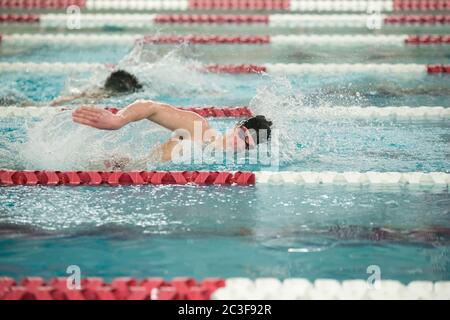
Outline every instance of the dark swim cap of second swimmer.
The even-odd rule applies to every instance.
[[[253,131],[256,135],[256,137],[253,137],[256,144],[262,143],[270,140],[271,135],[271,131],[272,121],[267,119],[262,115],[258,115],[251,118],[241,121],[237,126],[243,126],[252,132]]]
[[[135,76],[126,71],[122,70],[118,70],[111,73],[105,81],[104,88],[109,91],[116,93],[130,93],[135,92],[143,88]]]

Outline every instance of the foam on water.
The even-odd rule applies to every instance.
[[[306,108],[331,107],[336,104],[331,98],[323,94],[319,93],[312,96],[305,96],[300,89],[293,84],[292,81],[285,77],[277,77],[266,75],[266,82],[257,89],[257,93],[251,100],[249,104],[255,114],[263,114],[272,119],[275,125],[274,127],[279,130],[279,143],[284,146],[280,149],[281,162],[285,165],[310,157],[317,153],[318,149],[326,146],[331,150],[335,149],[337,143],[336,136],[332,129],[333,125],[347,126],[350,131],[354,125],[354,120],[350,119],[325,119],[322,121],[312,121],[300,124],[303,120],[303,113]],[[359,105],[362,99],[358,95],[354,96],[340,97],[348,101],[353,100],[353,105]],[[298,125],[308,126],[308,132],[302,131],[301,136],[299,133]],[[325,125],[332,130],[324,130]]]
[[[22,143],[13,142],[6,144],[9,151],[9,158],[15,162],[11,165],[29,169],[66,170],[105,170],[103,162],[112,158],[126,158],[137,159],[148,156],[151,150],[158,142],[157,137],[164,136],[165,132],[160,128],[152,126],[148,122],[134,123],[125,129],[114,131],[104,131],[76,124],[72,122],[70,111],[65,111],[38,122],[28,121],[24,123],[26,134],[26,141]]]

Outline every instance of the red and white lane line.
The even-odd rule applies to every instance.
[[[214,73],[243,74],[264,73],[287,75],[318,74],[329,75],[343,73],[354,73],[391,74],[406,74],[409,76],[418,76],[430,74],[450,74],[450,65],[442,64],[424,65],[426,64],[325,64],[299,64],[291,63],[285,64],[281,63],[271,64],[267,63],[259,65],[250,64],[234,65],[206,65],[198,71]],[[4,62],[0,62],[0,72],[22,72],[45,73],[54,73],[89,72],[96,69],[114,70],[115,66],[106,64],[94,63],[24,63],[16,62],[12,63]]]
[[[251,117],[252,113],[250,109],[244,106],[224,107],[218,107],[211,106],[207,107],[178,107],[178,109],[191,111],[196,113],[204,117],[223,118],[234,118]],[[121,109],[113,107],[108,107],[104,109],[107,109],[113,113],[117,113]],[[49,109],[55,108],[53,107],[44,107],[44,111],[38,110],[43,107],[34,107],[40,112],[46,112],[46,110],[51,111]],[[17,112],[18,110],[16,109],[12,112]],[[0,109],[0,118],[2,112]],[[446,112],[444,110],[443,116]],[[25,112],[29,112],[27,109]],[[68,110],[65,109],[61,111]],[[23,110],[24,108],[20,108]]]
[[[248,22],[242,23],[237,20],[225,20],[227,24],[235,24],[239,25],[252,24],[265,24],[269,27],[293,28],[302,27],[309,27],[313,28],[326,27],[347,27],[366,28],[368,23],[368,14],[361,14],[311,15],[296,14],[277,14],[273,15],[268,15],[268,22],[261,22],[257,19],[247,19]],[[141,28],[146,28],[161,24],[161,20],[158,20],[158,15],[133,14],[83,14],[80,18],[80,24],[85,28],[97,28],[107,26],[111,26]],[[375,22],[371,17],[371,23],[377,23],[380,27],[384,25],[445,25],[450,23],[450,15],[424,15],[394,16],[378,15]],[[57,27],[66,26],[67,22],[67,16],[63,14],[48,14],[40,16],[40,27]],[[223,24],[218,20],[210,19],[206,20],[211,22],[203,22],[207,19],[202,20],[198,19],[192,23],[203,24]],[[183,24],[181,19],[177,21],[175,19],[174,24]]]
[[[282,281],[276,278],[258,278],[254,280],[246,278],[206,278],[201,281],[188,277],[180,277],[169,280],[155,277],[151,278],[139,279],[129,277],[115,278],[109,283],[98,277],[89,277],[81,279],[80,288],[73,288],[73,283],[68,283],[68,279],[64,277],[53,278],[47,281],[40,277],[27,277],[17,282],[14,278],[0,277],[0,300],[210,300],[272,300],[276,299],[297,300],[349,299],[357,300],[416,299],[424,300],[433,299],[446,300],[450,299],[450,281],[413,281],[407,284],[394,280],[381,280],[372,286],[363,280],[347,280],[340,282],[333,279],[318,279],[313,282],[302,278],[287,278]]]
[[[199,282],[193,278],[183,277],[174,278],[170,280],[154,277],[142,279],[142,280],[129,277],[114,278],[109,284],[104,279],[97,277],[89,277],[81,279],[80,288],[74,288],[68,285],[68,279],[63,277],[53,278],[47,281],[39,277],[27,277],[18,282],[11,278],[5,277],[0,277],[0,300],[118,300],[209,300],[213,292],[225,285],[225,280],[220,278],[206,278]]]
[[[98,171],[71,171],[23,170],[6,170],[0,170],[0,185],[10,186],[19,185],[47,185],[51,186],[66,185],[73,186],[86,185],[91,186],[108,185],[112,186],[123,185],[183,185],[187,184],[202,185],[257,185],[261,184],[284,185],[292,184],[301,185],[307,184],[324,185],[349,185],[360,186],[364,185],[389,186],[419,186],[448,188],[450,181],[450,174],[442,172],[339,172],[325,171],[321,172],[301,171],[297,172],[291,171],[274,172],[270,171],[246,172],[185,171],[131,171],[127,172],[117,171],[112,172]]]
[[[269,45],[274,47],[281,46],[303,46],[308,45],[327,46],[372,45],[382,46],[384,45],[393,46],[416,45],[450,45],[450,35],[275,35],[271,36],[267,35],[238,35],[234,36],[222,35],[163,35],[121,34],[89,33],[91,34],[48,34],[44,33],[36,34],[29,34],[8,34],[0,35],[0,43],[3,45],[29,45],[45,43],[46,44],[73,44],[89,46],[104,44],[126,44],[131,45],[136,43],[147,44],[156,44],[169,45],[185,43],[205,45],[220,45],[224,44],[241,45]]]
[[[353,106],[346,107],[340,106],[330,107],[302,108],[300,118],[303,119],[334,119],[345,118],[366,120],[407,121],[443,121],[450,120],[450,107],[437,106],[433,107],[425,106],[418,107],[398,106],[379,107],[371,106],[367,107]],[[39,106],[22,107],[6,106],[0,106],[0,118],[16,117],[42,117],[57,114],[67,109],[55,107]],[[251,117],[253,112],[247,107],[243,106],[235,107],[184,107],[180,109],[194,111],[195,112],[205,117],[221,118],[228,117],[232,118]],[[112,108],[107,108],[112,111],[116,112],[120,109]]]
[[[381,27],[386,26],[444,26],[450,23],[450,15],[446,14],[438,15],[391,15],[381,14],[374,16],[363,14],[282,14],[260,15],[233,15],[225,14],[213,15],[209,14],[197,15],[178,14],[174,15],[160,14],[97,14],[83,13],[79,18],[80,25],[85,29],[90,28],[99,28],[110,26],[129,28],[146,28],[159,27],[163,25],[196,25],[207,24],[211,26],[216,25],[234,25],[238,26],[253,25],[264,26],[276,28],[291,28],[308,27],[312,28],[331,27],[367,28],[369,24]],[[0,23],[38,23],[41,28],[57,28],[66,26],[69,16],[65,14],[0,14]]]
[[[201,107],[177,107],[180,109],[194,112],[204,117],[223,118],[233,118],[252,117],[252,112],[248,107],[244,106],[223,107],[213,106],[203,106]],[[20,107],[10,106],[0,106],[0,118],[11,117],[39,117],[52,115],[60,113],[62,111],[70,111],[71,109],[63,107],[35,106]],[[440,107],[435,107],[436,109],[424,112],[429,118],[433,115],[439,118],[442,117],[446,117],[446,111],[443,107],[442,111]],[[121,109],[112,107],[105,107],[106,110],[116,113]]]
[[[112,186],[123,185],[165,185],[169,184],[182,185],[188,184],[205,185],[255,185],[255,174],[250,172],[223,172],[201,171],[156,171],[126,172],[78,171],[32,171],[0,170],[0,185],[68,185],[72,186],[83,185],[95,186],[102,185],[108,185]]]
[[[13,9],[17,8],[30,9],[60,9],[68,7],[70,5],[76,5],[82,9],[95,10],[148,10],[157,11],[162,10],[167,11],[172,10],[176,11],[195,10],[255,10],[278,11],[323,12],[366,12],[370,10],[377,10],[382,12],[403,11],[422,11],[445,10],[450,8],[450,0],[444,0],[335,0],[331,1],[325,0],[0,0],[0,8],[4,8]]]

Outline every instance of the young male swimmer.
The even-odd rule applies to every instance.
[[[72,115],[73,121],[80,124],[104,130],[118,130],[129,123],[147,119],[173,132],[172,137],[157,148],[152,153],[153,159],[156,153],[161,161],[171,161],[180,148],[179,147],[193,144],[206,145],[212,145],[214,149],[237,152],[251,149],[257,145],[270,140],[272,122],[260,115],[244,120],[233,126],[224,136],[211,128],[207,120],[196,113],[186,110],[181,110],[170,105],[151,101],[138,100],[115,114],[104,109],[91,106],[84,106],[75,110]],[[113,159],[113,161],[108,161],[104,164],[110,169],[122,169],[133,161],[129,159]],[[141,165],[146,159],[138,161]]]
[[[58,106],[67,103],[80,99],[89,100],[95,100],[115,96],[134,93],[142,89],[142,85],[136,77],[128,72],[123,70],[118,70],[111,73],[107,78],[103,86],[91,89],[78,93],[69,96],[61,97],[57,98],[49,104],[53,106]]]

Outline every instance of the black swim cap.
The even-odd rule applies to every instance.
[[[256,116],[239,122],[238,126],[243,126],[248,129],[251,133],[255,134],[256,132],[256,137],[253,137],[257,145],[262,142],[269,141],[271,136],[271,131],[272,121],[268,120],[262,115],[258,115]],[[262,131],[261,133],[260,135],[260,131]]]
[[[108,78],[106,79],[104,87],[107,90],[116,93],[130,93],[135,92],[142,88],[142,86],[139,82],[135,76],[126,71],[122,70],[117,70],[110,74]]]

